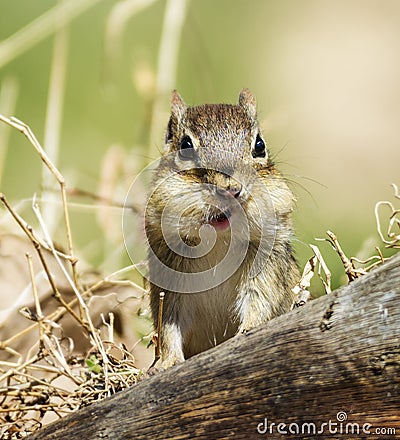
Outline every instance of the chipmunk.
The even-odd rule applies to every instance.
[[[148,255],[151,308],[155,329],[158,321],[160,292],[165,292],[162,311],[161,352],[162,367],[167,368],[224,341],[238,333],[244,332],[288,311],[293,303],[294,295],[292,288],[300,277],[291,246],[292,231],[291,220],[294,198],[284,179],[277,171],[267,149],[257,119],[255,98],[247,88],[240,92],[238,104],[210,104],[188,107],[176,90],[171,96],[171,114],[165,136],[165,150],[153,175],[152,186],[145,212],[145,228],[149,246]]]

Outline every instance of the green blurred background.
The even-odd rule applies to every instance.
[[[235,102],[242,87],[249,87],[256,96],[265,136],[283,172],[291,181],[298,200],[295,217],[296,247],[301,266],[312,254],[307,245],[330,229],[336,233],[347,255],[369,256],[379,242],[375,227],[374,206],[379,199],[393,200],[392,182],[399,184],[400,147],[400,1],[260,0],[157,0],[68,0],[57,2],[53,0],[0,0],[0,112],[6,116],[14,115],[29,125],[66,178],[69,188],[77,188],[122,203],[132,178],[149,162],[158,156],[168,115],[170,89],[177,88],[188,104],[211,102]],[[104,271],[116,270],[129,262],[124,250],[121,229],[121,209],[83,197],[71,197],[72,233],[79,258]],[[30,212],[30,201],[34,192],[41,194],[42,168],[40,160],[27,140],[15,130],[0,124],[0,160],[1,190],[26,218],[34,220]],[[334,287],[344,280],[339,259],[327,244],[320,244],[334,274]],[[62,229],[57,219],[60,206],[53,202],[44,214],[50,223],[54,220],[54,235],[65,245]],[[51,90],[51,72],[55,69],[53,86]],[[59,124],[51,120],[59,112]],[[0,227],[9,228],[3,220]],[[54,98],[49,108],[49,96]]]

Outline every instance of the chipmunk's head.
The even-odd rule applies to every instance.
[[[175,166],[177,170],[186,169],[191,166],[202,170],[206,178],[210,174],[217,177],[215,183],[217,189],[228,191],[232,195],[238,197],[240,194],[238,182],[231,187],[232,182],[229,178],[221,179],[217,172],[226,177],[233,177],[242,162],[256,168],[272,166],[257,120],[255,99],[248,89],[243,89],[239,96],[239,101],[237,105],[223,104],[209,104],[192,107],[187,107],[180,95],[174,90],[171,99],[171,113],[165,138],[165,149],[167,153],[175,153]]]
[[[153,193],[157,202],[159,219],[179,231],[179,237],[187,243],[199,236],[199,229],[205,225],[210,226],[222,237],[229,232],[238,238],[243,235],[259,240],[266,222],[274,231],[277,209],[278,215],[291,212],[292,206],[292,195],[281,177],[277,173],[269,156],[257,119],[256,100],[248,89],[242,89],[237,104],[210,104],[188,107],[178,93],[174,91],[171,98],[171,113],[165,137],[165,150],[155,174]]]

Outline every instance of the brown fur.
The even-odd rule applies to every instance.
[[[289,310],[293,300],[292,288],[298,279],[298,271],[290,246],[292,232],[290,219],[293,202],[293,195],[269,158],[253,158],[252,153],[256,137],[260,131],[256,115],[256,104],[253,95],[246,88],[241,92],[238,105],[215,104],[187,107],[177,92],[173,93],[171,100],[171,114],[166,136],[165,152],[155,173],[153,181],[154,190],[150,197],[146,211],[146,231],[150,246],[154,253],[149,253],[149,266],[151,286],[151,309],[156,328],[160,291],[165,291],[163,314],[161,355],[164,368],[172,365],[222,342],[240,332],[245,331]],[[219,231],[216,235],[216,243],[210,252],[196,258],[187,258],[172,251],[161,229],[161,217],[164,211],[174,213],[167,218],[167,224],[172,232],[179,231],[172,240],[176,246],[198,246],[201,242],[199,227],[208,219],[217,214],[214,210],[216,196],[214,188],[235,193],[241,191],[238,199],[245,214],[249,229],[249,242],[238,270],[220,284],[204,291],[202,285],[206,283],[206,278],[193,282],[182,277],[179,273],[195,274],[216,267],[222,260],[230,245],[239,255],[241,235],[231,237],[228,230]],[[173,290],[167,291],[152,282],[157,278],[156,257],[177,272],[175,282],[178,290],[198,293],[181,293]],[[252,276],[251,270],[258,248],[264,246],[261,240],[261,229],[275,220],[275,238],[272,248],[259,249],[262,255],[262,266],[256,276]],[[191,169],[192,161],[180,161],[177,152],[183,136],[189,136],[192,141],[196,155],[195,169]],[[228,205],[228,197],[219,202]],[[272,201],[273,209],[266,203],[267,199]],[[219,273],[217,269],[214,275],[218,280]]]

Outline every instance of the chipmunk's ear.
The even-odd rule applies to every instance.
[[[251,118],[256,118],[257,109],[256,106],[256,100],[252,93],[251,93],[249,89],[245,88],[243,88],[239,96],[239,105],[244,108]]]
[[[171,114],[166,131],[165,138],[166,148],[172,142],[178,131],[178,127],[183,116],[187,108],[185,103],[182,98],[176,90],[173,90],[171,97]]]
[[[172,93],[171,98],[171,112],[178,120],[179,121],[181,119],[187,108],[187,106],[180,95],[175,89]]]

